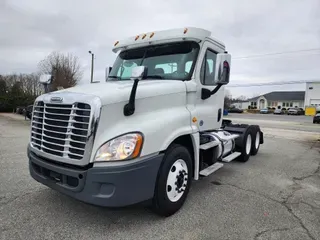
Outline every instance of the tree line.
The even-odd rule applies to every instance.
[[[232,104],[236,102],[242,101],[246,101],[248,99],[247,97],[242,95],[236,98],[233,98],[229,90],[225,90],[224,105],[224,109],[227,109],[231,108]]]
[[[53,81],[49,88],[50,92],[75,86],[81,79],[83,73],[79,58],[69,53],[65,54],[58,52],[53,52],[38,63],[38,67],[37,72],[25,74],[14,74],[0,75],[0,112],[13,112],[18,107],[25,107],[33,104],[34,100],[40,95],[44,93],[43,85],[39,83],[39,78],[41,74],[51,74],[53,77]]]

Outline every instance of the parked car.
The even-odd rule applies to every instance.
[[[288,115],[304,115],[304,110],[301,108],[289,108],[287,112]]]
[[[32,116],[33,109],[33,105],[30,105],[26,107],[25,112],[25,117],[31,120]]]
[[[269,109],[267,108],[263,108],[265,109],[261,109],[260,112],[262,114],[268,114],[269,113]]]
[[[238,108],[231,108],[227,110],[229,111],[227,112],[232,113],[243,113],[243,110]]]
[[[315,124],[316,123],[320,123],[320,113],[317,113],[313,118],[313,123]]]
[[[24,112],[25,107],[19,106],[16,108],[16,113],[19,114],[23,114]]]
[[[274,114],[284,114],[285,113],[284,110],[280,109],[275,109],[274,112]]]

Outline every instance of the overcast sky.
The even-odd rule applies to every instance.
[[[111,51],[114,41],[145,32],[160,30],[170,28],[191,26],[204,28],[210,30],[213,36],[223,41],[226,45],[227,49],[233,56],[231,74],[231,84],[243,84],[253,82],[270,82],[286,80],[320,79],[320,1],[316,0],[226,0],[222,1],[210,0],[137,0],[133,1],[125,0],[21,0],[0,0],[0,74],[17,73],[29,73],[37,70],[37,63],[52,51],[71,52],[79,57],[84,68],[83,82],[90,82],[90,56],[87,50],[91,50],[96,54],[95,65],[95,80],[103,79],[105,66],[113,63],[116,55]],[[239,88],[229,88],[233,96],[243,94],[249,96],[275,90],[304,90],[304,84],[271,87]],[[261,54],[318,48],[319,50],[290,54],[250,58],[236,58]]]

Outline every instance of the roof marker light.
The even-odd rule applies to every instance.
[[[188,28],[185,28],[184,30],[184,34],[186,34],[188,30]]]
[[[153,32],[150,34],[150,38],[152,38],[154,36],[154,32]]]
[[[139,39],[139,35],[138,34],[135,38],[135,41]]]
[[[148,35],[145,34],[143,34],[142,39],[143,39]]]
[[[118,41],[116,41],[114,45],[115,46],[120,42]]]

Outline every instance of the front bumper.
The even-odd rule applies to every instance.
[[[100,206],[111,207],[120,207],[135,204],[153,198],[158,171],[163,157],[162,154],[128,163],[123,165],[111,166],[102,166],[94,165],[87,169],[83,169],[70,166],[61,165],[38,156],[28,147],[29,169],[31,176],[39,182],[49,187],[62,193],[84,202]]]

